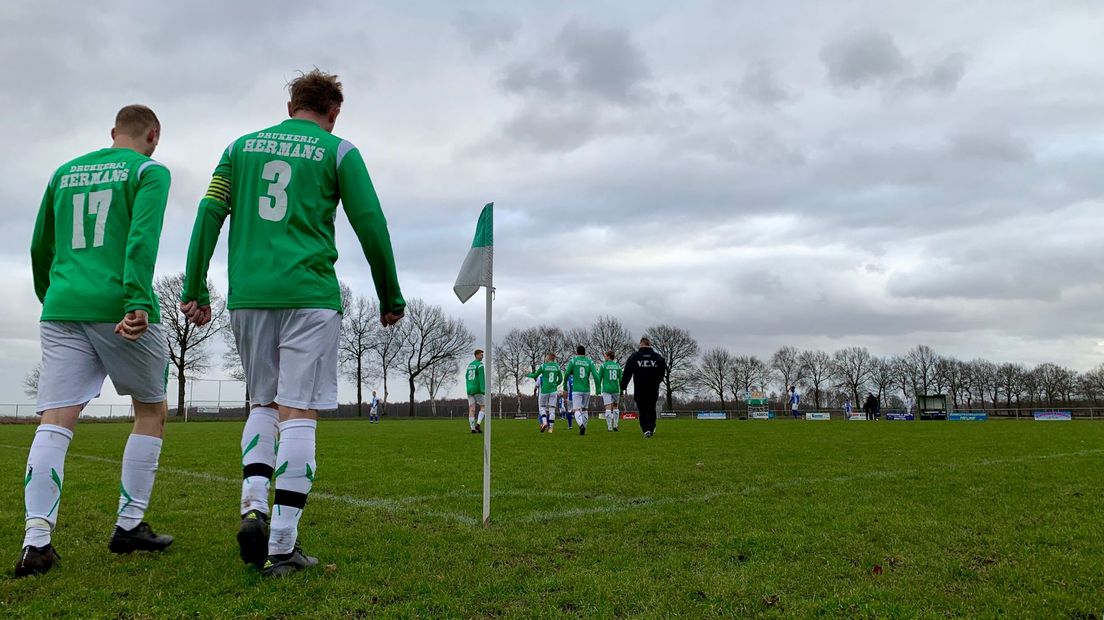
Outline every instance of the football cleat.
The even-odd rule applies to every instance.
[[[23,548],[15,568],[14,576],[17,578],[47,573],[53,566],[60,563],[60,558],[52,544],[48,543],[41,547],[27,546]]]
[[[483,432],[481,428],[481,425],[477,423],[475,427],[475,432],[480,434],[484,433]]]
[[[264,575],[270,577],[281,577],[289,575],[300,570],[318,565],[320,561],[314,557],[304,555],[297,541],[292,552],[287,554],[269,555],[265,560],[262,569]]]
[[[648,431],[644,432],[644,437],[646,438],[650,438],[653,436],[653,432],[651,431]]]
[[[260,568],[263,564],[267,555],[267,545],[269,534],[269,516],[258,510],[249,510],[242,518],[237,537],[241,559],[244,563],[253,565]]]
[[[580,436],[585,435],[586,431],[586,425],[579,425],[579,434]]]
[[[121,554],[130,553],[136,551],[153,551],[158,552],[163,551],[173,543],[173,537],[168,535],[159,535],[154,532],[147,523],[143,521],[137,526],[129,531],[117,526],[109,544],[109,550],[114,553]]]
[[[613,430],[615,432],[619,432],[619,428],[618,427],[614,427]]]

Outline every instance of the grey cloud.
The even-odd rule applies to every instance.
[[[651,75],[642,52],[631,39],[627,30],[623,28],[602,29],[585,27],[573,22],[563,28],[541,56],[510,64],[505,70],[498,84],[504,91],[519,94],[537,93],[555,97],[562,101],[571,101],[580,97],[593,98],[601,102],[625,106],[641,103],[649,97],[644,85]]]
[[[466,42],[472,51],[479,53],[500,47],[513,41],[517,33],[518,26],[515,20],[503,15],[490,14],[467,10],[460,10],[453,19],[453,23],[457,31]]]
[[[908,75],[912,69],[912,64],[901,52],[892,38],[886,33],[874,31],[866,31],[838,39],[825,46],[819,55],[827,69],[829,81],[834,87],[856,89],[871,85],[879,85],[893,82]]]
[[[765,106],[773,106],[794,100],[795,95],[787,85],[780,81],[771,66],[763,60],[749,66],[741,80],[736,86],[738,94],[747,99]]]
[[[622,104],[631,104],[641,101],[645,96],[641,86],[650,76],[642,51],[630,38],[628,30],[623,28],[589,28],[572,23],[563,28],[556,40],[556,46],[568,61],[574,64],[574,84],[580,91],[593,93],[607,100]]]
[[[864,31],[837,39],[822,47],[820,58],[827,71],[829,82],[834,88],[856,90],[868,87],[879,87],[889,95],[902,96],[917,93],[948,94],[955,91],[966,72],[967,56],[962,53],[954,53],[920,70],[916,69],[917,62],[904,55],[890,35],[879,31]]]
[[[894,88],[897,93],[907,94],[913,92],[928,92],[938,94],[947,94],[955,91],[966,72],[967,56],[961,53],[955,53],[929,67],[924,71],[901,80]]]
[[[990,160],[1000,162],[1023,162],[1033,159],[1033,155],[1026,141],[1015,136],[1006,128],[971,128],[956,135],[951,138],[950,155],[966,159]]]

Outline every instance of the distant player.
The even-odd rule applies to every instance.
[[[577,355],[569,360],[565,369],[565,376],[571,379],[572,387],[572,408],[576,421],[579,426],[579,434],[585,436],[589,414],[587,410],[591,391],[591,378],[597,384],[600,379],[596,366],[591,358],[587,356],[585,347],[581,345],[576,349]]]
[[[477,348],[474,352],[474,360],[470,362],[465,374],[468,403],[468,418],[470,430],[472,434],[482,433],[481,425],[485,415],[484,407],[485,391],[485,370],[483,362],[484,351]]]
[[[619,432],[619,421],[620,417],[619,404],[620,387],[623,371],[621,365],[616,361],[614,352],[610,350],[605,353],[606,360],[599,369],[599,388],[605,408],[604,416],[607,421],[607,432]]]
[[[266,576],[282,576],[319,563],[300,551],[298,525],[315,477],[317,411],[337,408],[337,355],[342,306],[334,265],[338,255],[334,238],[338,202],[342,205],[372,271],[384,327],[398,322],[406,309],[398,281],[386,222],[359,149],[332,133],[343,102],[342,86],[335,76],[314,70],[291,81],[287,121],[240,137],[223,150],[206,194],[200,204],[190,243],[181,309],[191,321],[201,326],[212,319],[206,273],[225,219],[230,217],[228,277],[231,324],[253,402],[241,439],[243,478],[238,539],[242,561],[260,566]],[[270,532],[268,493],[273,478],[276,486]]]
[[[370,405],[370,423],[379,423],[380,420],[379,415],[379,410],[380,400],[375,390],[373,390]]]
[[[853,407],[850,399],[846,399],[844,405],[845,420],[850,420],[852,415]]]
[[[31,256],[35,291],[42,305],[40,329],[42,356],[36,411],[42,416],[30,448],[24,481],[25,537],[14,575],[18,577],[48,572],[60,559],[51,542],[63,489],[65,458],[79,415],[88,402],[99,395],[105,378],[109,375],[118,393],[133,397],[134,425],[123,452],[119,508],[109,548],[112,552],[162,551],[172,543],[173,537],[155,534],[143,519],[149,504],[159,460],[166,411],[167,344],[160,321],[159,304],[152,283],[170,182],[169,170],[150,158],[159,142],[160,124],[154,113],[146,106],[132,105],[119,110],[111,133],[114,144],[70,161],[56,170],[45,192],[33,233]]]
[[[559,394],[557,400],[558,407],[557,408],[558,413],[566,420],[568,429],[573,428],[573,417],[570,413],[570,394],[571,384],[569,379],[568,386],[568,390],[566,394],[562,393]]]
[[[800,401],[800,396],[796,389],[796,386],[790,386],[789,393],[789,401],[792,417],[798,420],[801,416],[799,409]]]
[[[545,363],[526,377],[538,380],[540,393],[538,397],[538,403],[540,419],[540,432],[553,432],[556,415],[557,400],[560,396],[559,387],[562,381],[563,374],[558,363],[555,362],[555,353],[547,353],[545,357]]]

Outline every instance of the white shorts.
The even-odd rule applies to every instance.
[[[559,393],[551,393],[549,394],[539,394],[539,407],[541,407],[555,411],[558,405]]]
[[[473,395],[468,395],[468,403],[469,407],[476,406],[484,406],[485,399],[483,394],[477,394]]]
[[[572,394],[572,406],[573,410],[587,410],[589,401],[590,393],[576,393],[578,392]]]
[[[44,321],[40,323],[40,336],[42,352],[42,366],[38,387],[36,412],[40,413],[47,410],[84,404],[100,395],[104,379],[110,377],[118,394],[129,396],[142,403],[158,403],[166,400],[166,388],[169,360],[167,343],[162,325],[154,324],[134,343],[114,333],[115,323],[105,323]]]
[[[239,309],[231,311],[231,323],[245,373],[247,386],[252,402],[259,404],[273,403],[298,409],[331,410],[337,408],[337,359],[341,314],[330,309]]]
[[[605,406],[614,405],[618,405],[619,401],[619,394],[603,393],[602,396],[603,403]]]

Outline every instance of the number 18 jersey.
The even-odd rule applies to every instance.
[[[198,300],[202,306],[210,302],[206,283],[208,267],[224,219],[230,216],[228,308],[314,308],[342,311],[339,287],[333,266],[338,257],[334,237],[337,204],[340,200],[369,262],[382,311],[400,311],[406,306],[399,287],[387,224],[361,155],[353,145],[306,119],[288,119],[281,124],[237,138],[223,153],[199,209],[189,249],[182,301]]]

